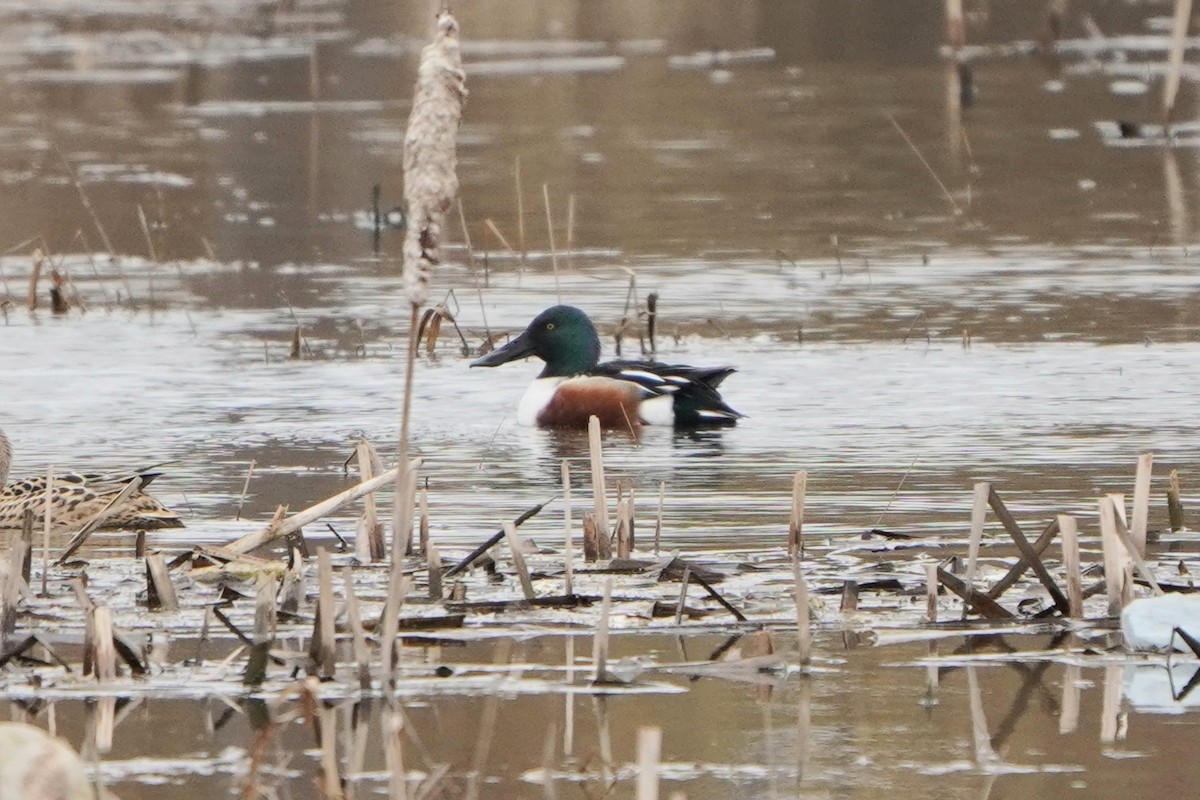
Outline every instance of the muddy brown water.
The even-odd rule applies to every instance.
[[[1092,522],[1098,494],[1130,490],[1136,453],[1158,454],[1152,527],[1162,527],[1166,469],[1179,469],[1189,496],[1200,461],[1192,408],[1199,391],[1196,259],[1197,150],[1112,139],[1106,122],[1157,122],[1161,50],[985,60],[974,65],[975,105],[958,108],[954,72],[937,56],[942,24],[936,4],[914,1],[678,3],[514,3],[504,16],[481,2],[457,8],[467,46],[469,97],[460,144],[462,196],[475,262],[457,242],[437,278],[473,348],[487,329],[514,331],[557,298],[585,307],[602,326],[608,355],[630,286],[660,293],[660,358],[737,366],[725,396],[749,417],[734,429],[693,434],[649,429],[639,442],[608,437],[609,470],[637,490],[641,514],[652,514],[665,481],[664,542],[676,550],[783,545],[792,472],[809,470],[808,535],[835,541],[877,526],[925,537],[963,534],[974,480],[992,480],[1031,529],[1064,510]],[[367,212],[377,182],[386,208],[399,204],[401,142],[416,51],[432,18],[427,4],[316,3],[268,24],[247,5],[215,13],[201,5],[100,3],[0,4],[0,246],[42,236],[89,307],[62,317],[24,310],[30,246],[0,259],[0,296],[12,299],[0,328],[0,422],[16,444],[15,473],[172,462],[156,491],[187,517],[187,531],[151,537],[162,548],[228,540],[261,524],[280,503],[297,509],[350,485],[341,465],[360,433],[390,450],[398,425],[403,306],[395,262],[401,233],[385,227],[376,257]],[[597,764],[603,723],[611,730],[615,763],[629,765],[637,726],[661,725],[670,786],[692,797],[1046,796],[1078,789],[1100,797],[1177,791],[1193,782],[1189,714],[1162,715],[1126,697],[1117,741],[1101,741],[1103,692],[1124,676],[1043,661],[947,666],[931,691],[924,644],[876,645],[830,629],[817,637],[826,668],[810,681],[669,680],[661,694],[576,699],[574,764]],[[413,437],[426,462],[434,536],[450,551],[465,550],[505,520],[554,495],[561,458],[586,471],[586,442],[578,436],[519,429],[514,411],[533,364],[475,371],[447,334],[417,374]],[[120,797],[194,797],[236,791],[253,734],[242,714],[215,725],[225,707],[216,696],[149,698],[119,725],[103,774]],[[414,696],[411,718],[432,763],[469,770],[485,697],[498,697],[497,732],[476,788],[481,797],[550,796],[523,775],[542,767],[547,718],[564,734],[564,682],[551,676],[543,692],[482,683],[473,693]],[[1037,4],[979,4],[970,37],[981,44],[1037,39],[1045,25]],[[1091,11],[1105,34],[1162,34],[1167,3],[1110,3]],[[519,640],[512,662],[560,676],[564,636]],[[618,637],[626,655],[710,651],[717,638]],[[308,733],[284,730],[295,760],[281,780],[298,797],[312,792]],[[997,763],[978,760],[969,715],[970,681],[979,683]],[[82,698],[55,701],[57,728],[78,745],[89,727]],[[523,263],[502,247],[484,220],[517,243],[516,161],[520,161],[527,255]],[[474,665],[495,660],[495,641],[420,657]],[[1060,734],[1063,687],[1080,683],[1080,725]],[[111,260],[62,163],[70,162],[118,258]],[[113,533],[90,544],[90,555],[129,554],[131,537]],[[30,697],[19,681],[0,676],[11,712]],[[551,199],[559,271],[549,253],[542,185]],[[526,525],[534,540],[557,537],[556,516]],[[303,326],[306,359],[288,360],[291,330]],[[256,467],[241,522],[232,522],[250,462]],[[998,647],[1037,651],[1047,642],[1012,636]],[[150,259],[137,208],[147,215],[159,264]],[[1194,88],[1185,82],[1180,119],[1194,113]],[[567,208],[575,197],[572,251],[567,253]],[[1074,11],[1064,35],[1087,38]],[[330,520],[348,536],[353,519]]]

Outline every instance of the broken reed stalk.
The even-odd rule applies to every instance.
[[[370,691],[372,685],[370,652],[362,622],[355,586],[352,568],[347,564],[342,570],[346,613],[349,626],[352,632],[354,654],[357,665],[360,689],[364,691]]]
[[[1167,74],[1164,81],[1163,100],[1164,123],[1169,127],[1173,119],[1178,90],[1182,76],[1186,39],[1190,23],[1193,4],[1192,0],[1176,0],[1173,19]]]
[[[600,421],[594,415],[589,418],[588,433],[595,522],[601,538],[607,539],[610,534],[606,495],[606,485],[603,461]]]
[[[334,677],[336,666],[335,610],[333,600],[332,577],[332,562],[329,552],[324,548],[320,548],[317,553],[318,569],[318,601],[312,639],[309,653],[312,664],[312,674],[324,679],[330,679]]]
[[[388,598],[383,613],[382,626],[382,635],[380,640],[381,654],[381,686],[389,690],[394,684],[396,652],[395,646],[399,625],[399,616],[410,586],[410,579],[402,574],[397,581],[395,571],[393,571],[393,578],[390,582]]]
[[[1053,600],[1058,611],[1064,615],[1069,613],[1069,604],[1067,599],[1014,519],[996,489],[989,490],[988,501],[991,508],[1020,552],[1022,561],[1032,569]]]
[[[428,504],[428,489],[424,487],[420,490],[419,497],[419,523],[418,527],[419,535],[418,539],[419,547],[418,553],[427,556],[429,544],[429,530],[430,526]]]
[[[548,238],[552,260],[552,267],[555,281],[555,285],[557,300],[561,305],[562,301],[557,253],[555,243],[550,201],[548,191],[548,184],[542,183],[542,190],[545,208],[548,233]]]
[[[34,545],[33,533],[35,516],[31,509],[25,508],[22,517],[22,527],[19,541],[23,542],[26,546],[24,560],[18,565],[14,559],[14,574],[20,574],[27,587],[31,581],[31,575]]]
[[[599,542],[601,537],[595,519],[594,512],[585,512],[582,517],[582,537],[584,558],[585,562],[590,563],[599,560],[600,547]]]
[[[798,627],[797,631],[799,654],[799,663],[802,668],[809,666],[811,658],[811,632],[809,610],[809,594],[807,584],[803,574],[800,559],[796,558],[792,560],[794,583],[794,597],[796,609]]]
[[[45,597],[48,593],[48,577],[50,562],[50,534],[52,522],[52,506],[51,502],[55,475],[55,469],[52,464],[48,469],[44,499],[43,518],[43,567],[41,584],[41,594]]]
[[[974,581],[983,533],[988,501],[991,491],[991,484],[984,482],[977,482],[974,488],[971,522],[968,547],[968,558],[965,584],[969,593],[974,591]],[[964,604],[963,613],[963,620],[969,615],[970,608],[969,604]]]
[[[938,622],[938,588],[939,584],[938,577],[938,568],[936,563],[925,564],[926,576],[926,618],[932,625]]]
[[[1116,530],[1116,508],[1111,496],[1106,496],[1098,500],[1105,578],[1108,601],[1108,616],[1118,617],[1131,595],[1125,580],[1125,565],[1128,560],[1127,551],[1121,546]]]
[[[399,470],[393,469],[386,472],[299,512],[285,519],[274,521],[258,532],[246,535],[226,545],[226,549],[238,554],[246,554],[257,548],[282,538],[362,497],[395,481]],[[410,463],[410,469],[415,472],[421,462],[417,459]]]
[[[938,582],[963,600],[967,607],[964,611],[964,619],[971,609],[981,614],[987,619],[1000,620],[1009,620],[1014,618],[1014,614],[1006,609],[994,600],[986,593],[980,592],[971,588],[964,582],[946,570],[938,566],[937,571]]]
[[[1177,470],[1172,469],[1170,473],[1167,494],[1167,502],[1170,528],[1174,533],[1184,529],[1184,516],[1181,498],[1181,488]]]
[[[1137,545],[1120,515],[1114,512],[1115,533],[1124,548],[1129,560],[1132,564],[1133,568],[1138,574],[1149,586],[1155,596],[1162,596],[1164,593],[1150,569],[1138,551]],[[1121,497],[1120,495],[1110,495],[1109,499],[1114,505],[1119,502],[1116,498]],[[1127,589],[1132,590],[1131,585]]]
[[[675,612],[674,623],[677,626],[681,625],[686,606],[687,593],[691,575],[690,569],[690,565],[685,565],[681,580],[680,592]]]
[[[93,637],[92,636],[93,663],[96,677],[99,682],[110,682],[116,679],[116,651],[114,646],[112,612],[109,607],[100,605],[94,608],[91,613]]]
[[[398,455],[398,470],[395,475],[396,495],[393,531],[393,569],[398,569],[404,553],[397,544],[405,531],[411,531],[412,507],[408,497],[409,477],[409,436],[419,310],[428,301],[432,271],[441,261],[440,247],[446,215],[458,191],[456,140],[466,93],[459,41],[459,24],[447,10],[438,15],[434,41],[422,50],[411,110],[404,140],[403,169],[406,207],[406,233],[403,245],[403,283],[411,308]]]
[[[1147,452],[1139,455],[1137,462],[1133,499],[1132,517],[1129,531],[1133,541],[1137,547],[1137,555],[1144,558],[1146,551],[1152,469],[1154,457],[1153,453]]]
[[[573,547],[570,468],[568,460],[564,458],[561,462],[561,476],[563,491],[564,519],[564,585],[563,592],[565,596],[573,596]]]
[[[996,581],[986,593],[992,599],[998,598],[1021,579],[1030,566],[1026,559],[1023,557],[1016,562],[1000,580]],[[1030,546],[1034,554],[1040,557],[1047,549],[1059,532],[1059,524],[1057,519],[1051,521],[1039,536]]]
[[[275,577],[265,573],[260,575],[256,591],[256,598],[254,632],[254,642],[259,643],[270,642],[274,637],[277,621],[275,604],[276,592],[278,587]]]
[[[630,559],[633,548],[633,527],[630,497],[618,501],[617,512],[616,539],[617,545],[617,558],[622,559]]]
[[[842,614],[857,611],[858,607],[859,593],[859,586],[857,582],[853,580],[845,580],[843,586],[839,610]]]
[[[439,551],[435,544],[429,542],[426,548],[426,562],[428,574],[428,596],[432,599],[438,601],[443,599],[442,568]]]
[[[804,547],[802,530],[805,508],[807,472],[802,470],[794,473],[791,512],[788,539],[788,557],[794,559],[798,554],[801,559],[804,555]]]
[[[512,559],[520,581],[525,599],[533,601],[536,597],[522,549],[521,543],[516,530],[516,526],[511,522],[507,521],[502,524],[506,540],[509,547]]]
[[[1082,577],[1077,525],[1075,518],[1071,515],[1059,514],[1057,520],[1062,542],[1063,563],[1066,574],[1066,584],[1069,607],[1069,617],[1076,619],[1083,619],[1083,600]]]
[[[662,737],[662,729],[658,727],[643,727],[638,729],[637,750],[637,781],[636,800],[658,800],[659,794],[659,765],[661,753]]]
[[[594,683],[609,683],[614,681],[607,671],[607,666],[609,639],[609,629],[612,601],[613,580],[611,576],[606,579],[600,615],[594,639],[593,647]]]
[[[363,512],[356,522],[355,556],[362,563],[372,563],[383,558],[384,551],[376,501],[372,493],[365,497]],[[361,481],[370,480],[374,475],[374,465],[365,439],[360,439],[356,447],[356,459]]]
[[[159,553],[150,553],[145,558],[147,581],[147,604],[152,610],[175,611],[179,609],[178,599],[163,556]]]

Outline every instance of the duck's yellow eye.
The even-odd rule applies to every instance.
[[[554,330],[556,326],[554,322],[548,322],[545,327],[547,331],[551,330]]]

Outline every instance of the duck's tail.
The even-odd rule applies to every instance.
[[[732,425],[745,416],[728,405],[711,383],[696,381],[683,386],[674,395],[675,427],[694,427]],[[724,379],[725,374],[716,380]]]

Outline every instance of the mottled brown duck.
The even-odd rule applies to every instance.
[[[56,472],[49,496],[53,525],[65,527],[77,527],[83,525],[108,506],[130,482],[140,478],[143,484],[119,503],[101,525],[101,529],[151,529],[184,527],[179,516],[143,490],[160,473],[144,472],[104,475]],[[11,445],[3,430],[0,431],[0,530],[21,528],[26,510],[32,511],[39,526],[44,517],[47,497],[46,476],[22,479],[7,483],[12,454]]]

